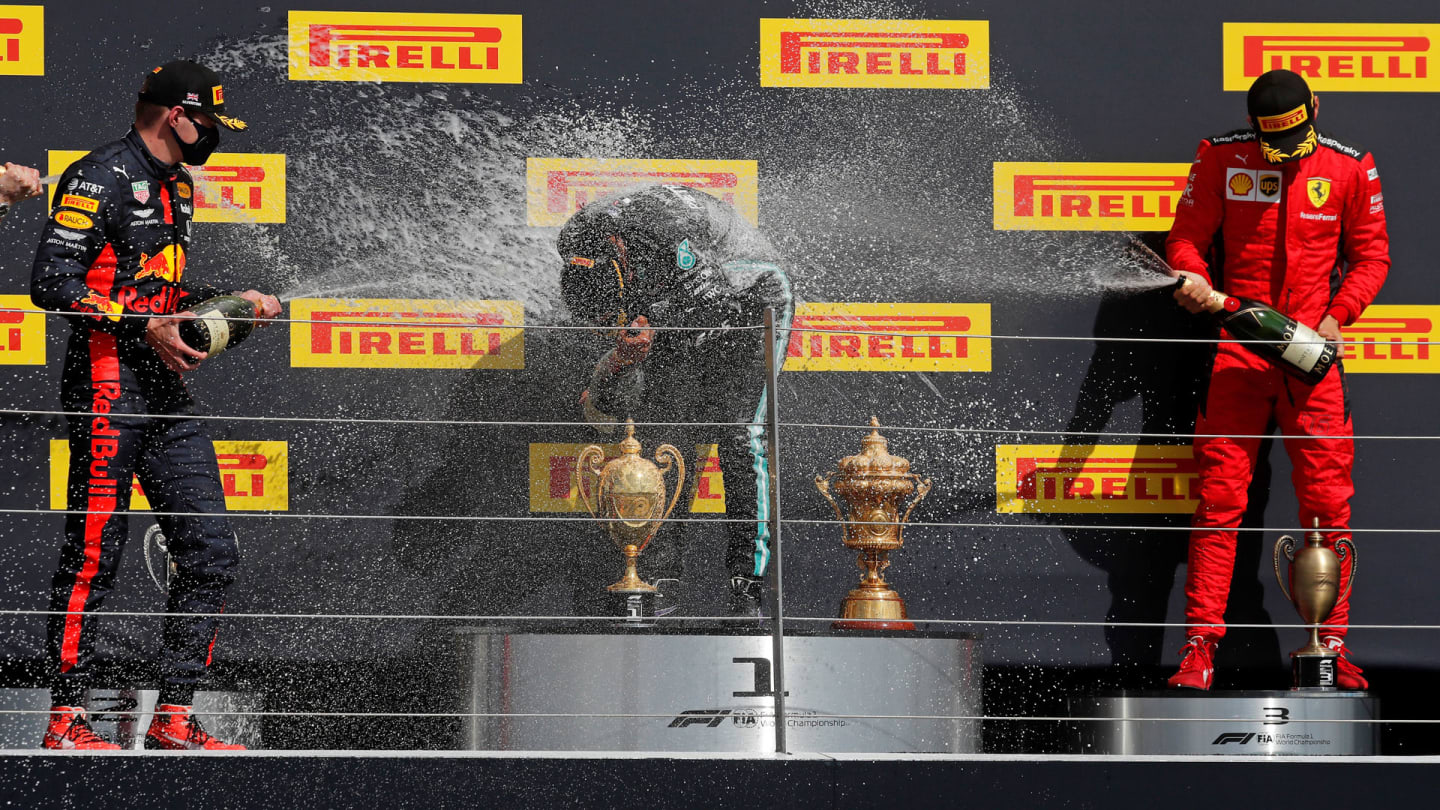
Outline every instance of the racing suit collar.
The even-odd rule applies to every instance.
[[[126,135],[124,140],[142,157],[154,176],[164,178],[174,174],[179,167],[180,163],[168,164],[162,162],[152,154],[145,144],[143,139],[133,125]]]

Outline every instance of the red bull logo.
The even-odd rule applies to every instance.
[[[153,278],[170,282],[180,282],[186,261],[183,245],[169,245],[153,256],[142,253],[140,259],[141,269],[134,274],[137,281]]]
[[[507,14],[457,14],[290,11],[289,16],[289,73],[291,80],[423,82],[522,83],[522,16]]]
[[[119,321],[124,310],[122,305],[92,291],[80,299],[79,303],[87,305],[95,309],[98,315],[103,315],[113,321]]]
[[[758,224],[758,163],[750,160],[628,160],[545,158],[527,158],[527,220],[529,225],[540,227],[561,226],[575,212],[591,201],[611,193],[643,184],[666,184],[688,186],[724,200],[753,224]]]
[[[761,85],[769,87],[831,87],[981,89],[990,87],[988,21],[904,20],[766,19],[761,20]]]
[[[1226,23],[1223,27],[1224,90],[1246,90],[1256,77],[1270,70],[1287,69],[1304,77],[1315,91],[1418,92],[1440,92],[1440,79],[1431,71],[1440,41],[1440,24],[1270,23]]]
[[[0,5],[0,75],[27,75],[38,76],[44,74],[44,7],[39,5]]]

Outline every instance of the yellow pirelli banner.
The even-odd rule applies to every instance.
[[[926,20],[800,19],[761,18],[760,23],[760,80],[763,87],[975,89],[990,87],[990,42],[988,21]]]
[[[503,300],[391,299],[302,299],[291,300],[291,367],[473,369],[524,369],[524,335],[524,314],[521,302]]]
[[[1288,69],[1303,77],[1313,91],[1412,92],[1440,92],[1440,78],[1435,72],[1440,51],[1440,23],[1338,23],[1272,22],[1268,23],[1225,23],[1223,27],[1223,84],[1225,90],[1246,91],[1258,76],[1273,69]]]
[[[287,511],[289,507],[288,443],[284,441],[214,441],[227,511]],[[50,440],[49,500],[51,510],[66,510],[66,493],[70,455],[68,442],[64,440]],[[131,499],[131,511],[152,509],[136,479]]]
[[[796,308],[786,352],[784,371],[868,371],[987,372],[992,370],[991,340],[987,337],[971,337],[967,335],[990,335],[992,306],[987,303],[805,303]]]
[[[529,447],[530,490],[529,511],[537,513],[582,513],[586,510],[579,495],[578,482],[575,477],[575,463],[581,451],[588,445],[584,443],[532,443]],[[725,491],[720,467],[717,445],[703,445],[694,446],[694,452],[686,457],[686,482],[688,511],[692,513],[722,513],[726,512]],[[621,455],[619,444],[599,444],[605,454],[605,463]],[[667,486],[673,485],[673,473],[667,476]],[[594,483],[591,478],[586,487]]]
[[[993,164],[993,220],[994,230],[1159,231],[1170,229],[1179,199],[1185,188],[1191,166],[1187,163],[1066,163],[998,162]]]
[[[28,295],[0,295],[0,365],[44,365],[46,361],[46,315],[35,307]]]
[[[0,5],[0,75],[16,75],[39,76],[44,74],[45,37],[44,22],[44,7],[40,5]]]
[[[527,223],[532,226],[561,226],[575,212],[589,202],[613,192],[645,184],[665,184],[691,187],[721,199],[733,207],[752,224],[758,224],[758,164],[754,160],[527,158]]]
[[[1440,305],[1371,305],[1353,325],[1342,329],[1344,370],[1348,373],[1394,373],[1427,374],[1440,373],[1440,351],[1435,351],[1435,345],[1440,339]]]
[[[523,80],[522,16],[517,14],[475,14],[331,11],[289,11],[289,76],[290,80],[327,81],[489,83],[520,84]]]
[[[255,223],[282,223],[286,221],[286,158],[285,154],[233,153],[216,152],[203,167],[188,167],[195,184],[177,183],[178,199],[172,201],[172,205],[191,208],[191,215],[196,222]],[[58,176],[88,152],[73,150],[49,150],[49,174]],[[143,200],[137,195],[142,205],[152,201],[158,208],[160,200],[150,196],[148,185],[141,182]],[[123,190],[133,185],[124,177],[117,179]],[[56,189],[51,186],[52,200]]]
[[[1071,513],[1075,514],[1190,513],[1196,509],[1198,473],[1191,446],[1129,445],[1000,445],[996,447],[996,477],[997,513]]]

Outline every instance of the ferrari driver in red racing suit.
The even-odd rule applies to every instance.
[[[1215,276],[1222,275],[1226,293],[1265,302],[1338,344],[1341,328],[1354,322],[1377,295],[1389,269],[1388,240],[1379,176],[1369,152],[1315,130],[1316,100],[1301,76],[1279,69],[1257,78],[1246,99],[1252,127],[1201,141],[1167,244],[1168,262],[1190,281],[1175,296],[1190,312],[1198,312]],[[1188,639],[1179,671],[1168,680],[1171,687],[1209,689],[1214,679],[1213,654],[1225,632],[1224,615],[1236,553],[1236,538],[1261,440],[1273,419],[1283,433],[1299,505],[1300,526],[1308,528],[1317,517],[1329,544],[1349,536],[1354,431],[1340,363],[1312,388],[1236,343],[1219,344],[1206,394],[1196,421],[1194,449],[1199,471],[1199,503],[1192,521],[1185,586]],[[1365,689],[1369,685],[1343,645],[1350,609],[1343,594],[1322,629],[1322,642],[1339,653],[1336,684],[1343,689]],[[1341,562],[1342,591],[1350,576],[1349,556]],[[1220,267],[1212,268],[1205,259],[1214,244]]]

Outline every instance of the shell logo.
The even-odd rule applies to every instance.
[[[1249,194],[1253,187],[1253,180],[1246,174],[1236,173],[1230,178],[1229,185],[1230,191],[1237,196],[1245,196]]]

